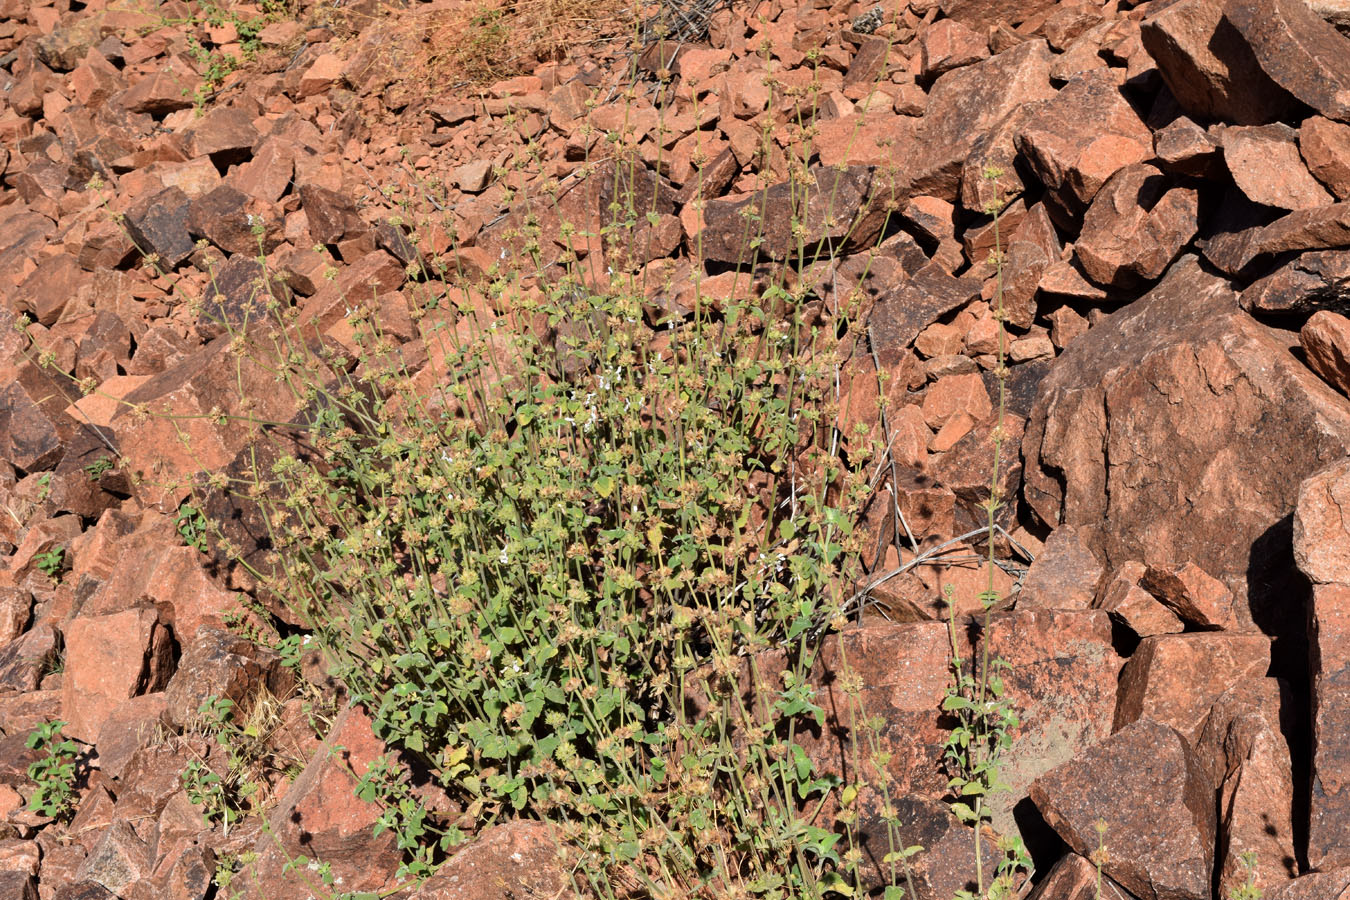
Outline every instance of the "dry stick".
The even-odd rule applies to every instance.
[[[879,407],[883,434],[887,439],[886,453],[891,473],[892,503],[897,522],[902,525],[914,552],[918,553],[918,544],[902,513],[898,503],[899,480],[891,444],[891,436],[883,397]],[[867,335],[868,346],[874,363],[874,368],[880,381],[882,370],[869,327]],[[899,544],[899,531],[897,527],[895,537],[897,548]]]

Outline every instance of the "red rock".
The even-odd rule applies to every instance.
[[[1075,77],[1029,121],[1015,141],[1033,171],[1053,194],[1056,201],[1071,217],[1082,213],[1108,179],[1122,168],[1152,158],[1153,140],[1148,128],[1121,94],[1116,78],[1109,71],[1092,71]]]
[[[925,394],[922,407],[925,420],[930,428],[938,429],[956,414],[965,413],[977,422],[984,420],[993,412],[987,389],[978,374],[945,376],[930,386]]]
[[[1011,745],[1003,751],[1001,777],[1009,789],[988,798],[988,807],[996,832],[1011,833],[1015,830],[1014,809],[1028,794],[1034,781],[1058,766],[1068,762],[1110,736],[1116,699],[1116,684],[1123,662],[1112,647],[1112,630],[1109,618],[1102,610],[1021,609],[992,615],[975,648],[982,654],[986,641],[991,655],[1012,664],[1003,674],[1007,696],[1018,711],[1019,724],[1010,730]]]
[[[1019,154],[1015,144],[1016,136],[1032,121],[1040,115],[1048,100],[1035,100],[1019,106],[975,141],[962,166],[960,198],[961,204],[968,211],[983,215],[991,215],[1024,194],[1027,189],[1025,165],[1018,162]]]
[[[1167,568],[1147,567],[1139,582],[1141,586],[1187,623],[1201,628],[1212,629],[1232,628],[1236,623],[1232,594],[1224,584],[1211,576],[1195,563],[1189,561],[1182,565]]]
[[[181,642],[184,648],[177,670],[165,687],[165,714],[173,724],[180,727],[192,721],[202,703],[210,697],[231,699],[240,715],[246,715],[261,689],[267,689],[275,696],[284,695],[292,679],[282,666],[278,655],[247,640],[217,628],[202,626],[191,636],[183,635]]]
[[[16,311],[23,312],[39,324],[50,326],[56,323],[69,303],[91,279],[89,274],[80,268],[75,258],[68,254],[60,254],[41,261],[18,289],[14,301]]]
[[[1037,888],[1028,896],[1027,900],[1137,900],[1109,877],[1099,875],[1097,867],[1086,858],[1076,853],[1068,853],[1057,862]],[[1100,880],[1100,893],[1097,888]]]
[[[173,724],[165,714],[167,703],[163,691],[133,697],[111,706],[99,730],[95,743],[97,747],[99,771],[106,777],[120,779],[136,751],[160,739],[165,730],[173,728]]]
[[[1098,599],[1093,605],[1110,613],[1114,619],[1122,623],[1140,637],[1183,632],[1184,624],[1175,614],[1138,584],[1147,569],[1144,564],[1136,561],[1127,561],[1116,569],[1105,579]]]
[[[344,238],[366,230],[365,224],[357,212],[355,204],[350,197],[317,184],[304,184],[299,189],[302,205],[308,219],[310,236],[318,243],[335,244]]]
[[[1182,109],[1198,119],[1231,122],[1242,125],[1261,124],[1282,119],[1296,108],[1295,100],[1265,73],[1243,37],[1224,17],[1224,0],[1180,0],[1143,21],[1140,35],[1145,49],[1156,63],[1159,73]]]
[[[1270,639],[1264,635],[1240,635],[1198,632],[1145,637],[1126,664],[1121,674],[1114,726],[1117,731],[1144,718],[1165,724],[1178,730],[1193,745],[1198,739],[1214,701],[1239,679],[1263,677],[1270,665]]]
[[[1026,22],[1036,22],[1048,11],[1054,8],[1054,4],[1045,0],[1022,3],[1009,0],[942,0],[937,5],[947,17],[961,22],[983,32],[1000,23],[1016,26]]]
[[[191,108],[194,104],[194,94],[201,81],[185,64],[177,60],[172,60],[150,74],[144,75],[127,89],[113,98],[120,107],[130,112],[161,116],[178,110]]]
[[[76,872],[76,880],[98,884],[117,895],[122,895],[132,884],[149,875],[154,860],[150,849],[126,821],[113,821]]]
[[[1350,199],[1350,127],[1318,115],[1304,120],[1299,132],[1299,148],[1304,161],[1313,175],[1340,200]]]
[[[1350,464],[1338,463],[1321,469],[1308,477],[1299,485],[1293,524],[1293,548],[1295,561],[1305,576],[1315,584],[1339,583],[1350,584]]]
[[[1201,176],[1211,176],[1216,174],[1219,145],[1213,136],[1186,116],[1180,116],[1171,123],[1154,133],[1154,150],[1162,170],[1175,174]]]
[[[225,252],[253,257],[268,254],[280,244],[282,224],[273,206],[257,200],[232,186],[222,185],[192,200],[188,207],[186,223],[189,234],[205,238]],[[254,233],[261,227],[261,233]]]
[[[222,167],[247,160],[259,136],[253,122],[254,117],[242,107],[215,107],[195,122],[186,132],[187,154],[192,157],[210,156],[217,165]]]
[[[937,79],[930,91],[928,105],[915,136],[915,151],[905,171],[913,194],[930,194],[952,202],[958,197],[964,163],[980,139],[1020,106],[1055,96],[1049,81],[1049,51],[1043,41],[1033,39],[978,63],[948,72]]]
[[[323,334],[357,309],[375,305],[380,295],[397,290],[403,285],[407,277],[406,267],[386,252],[378,250],[362,256],[354,265],[345,267],[339,272],[338,277],[324,286],[301,306],[299,321],[304,326],[312,325]]]
[[[24,693],[36,691],[42,679],[58,660],[61,646],[61,637],[50,624],[41,623],[0,647],[0,690]]]
[[[125,85],[120,71],[105,57],[95,49],[91,49],[80,64],[71,72],[70,85],[76,101],[85,107],[92,110],[101,106],[114,94],[123,89]]]
[[[308,97],[325,92],[342,78],[345,62],[334,53],[324,53],[315,58],[300,78],[299,87],[299,97]]]
[[[65,732],[67,736],[91,743],[96,738],[113,705],[145,691],[160,689],[172,673],[171,638],[169,631],[158,624],[158,613],[152,608],[139,607],[107,615],[77,618],[65,628],[66,666],[63,684],[63,714],[68,723]]]
[[[978,62],[989,57],[988,40],[955,19],[943,19],[933,24],[920,34],[921,76],[926,79],[930,79],[956,68]]]
[[[1111,850],[1102,870],[1141,900],[1206,900],[1210,897],[1216,823],[1212,791],[1187,743],[1174,729],[1145,719],[1119,732],[1035,781],[1030,794],[1044,818],[1077,854],[1087,855],[1098,849],[1100,839]],[[1100,836],[1095,825],[1104,821],[1106,830]]]
[[[1345,247],[1350,247],[1350,201],[1315,208],[1294,211],[1264,226],[1255,226],[1238,231],[1218,234],[1203,245],[1204,256],[1224,273],[1238,275],[1252,272],[1257,263],[1277,254]]]
[[[1331,871],[1307,874],[1300,877],[1268,894],[1269,900],[1350,900],[1350,866]]]
[[[1060,350],[1068,346],[1071,341],[1088,330],[1088,320],[1076,312],[1069,306],[1061,306],[1052,311],[1047,317],[1051,321],[1050,337],[1055,347]]]
[[[1329,118],[1341,121],[1350,121],[1350,70],[1345,63],[1350,54],[1350,42],[1301,0],[1228,0],[1224,10],[1225,19],[1240,33],[1263,70],[1271,79],[1297,98]]]
[[[520,820],[494,825],[486,829],[471,843],[460,849],[411,895],[409,900],[493,900],[520,892],[562,900],[570,900],[574,896],[569,879],[558,857],[559,849],[547,825],[541,822]]]
[[[1250,614],[1282,620],[1285,570],[1278,551],[1258,541],[1292,511],[1299,481],[1350,450],[1350,412],[1341,398],[1289,353],[1288,344],[1237,308],[1235,294],[1224,280],[1205,273],[1193,259],[1186,258],[1148,295],[1100,322],[1061,354],[1042,382],[1022,446],[1026,464],[1024,498],[1046,523],[1100,526],[1103,562],[1112,568],[1134,558],[1161,568],[1203,559],[1207,571],[1234,592],[1236,613],[1245,628]],[[1269,466],[1273,454],[1284,462]]]
[[[1071,526],[1061,526],[1053,531],[1046,540],[1044,548],[1031,564],[1017,599],[1018,608],[1075,609],[1087,609],[1091,607],[1104,569],[1078,529]]]
[[[1298,132],[1282,124],[1225,128],[1221,138],[1226,165],[1238,186],[1253,202],[1288,210],[1312,208],[1329,204],[1334,199],[1312,176],[1300,156],[1296,141]]]
[[[1300,342],[1306,354],[1310,367],[1331,385],[1344,394],[1350,395],[1350,319],[1327,310],[1323,310],[1313,314],[1300,330]]]
[[[475,160],[460,166],[455,171],[453,177],[460,190],[470,193],[479,193],[487,187],[492,171],[492,162],[488,160]]]
[[[370,719],[356,708],[347,707],[338,714],[324,747],[317,751],[269,816],[269,833],[260,837],[253,849],[258,858],[242,878],[245,897],[261,899],[311,890],[303,878],[291,870],[290,860],[299,854],[331,865],[332,875],[343,878],[343,888],[351,892],[378,891],[392,878],[401,861],[395,835],[388,831],[372,838],[372,830],[381,813],[378,805],[361,801],[356,795],[356,785],[372,764],[386,752],[386,746],[372,733]]]
[[[1089,278],[1102,285],[1112,287],[1128,287],[1159,278],[1197,231],[1199,211],[1198,192],[1190,187],[1170,187],[1168,178],[1150,164],[1126,166],[1116,174],[1097,195],[1084,218],[1082,232],[1075,246],[1076,258]]]
[[[1350,824],[1350,751],[1341,738],[1350,720],[1350,584],[1314,584],[1310,636],[1312,665],[1313,755],[1307,855],[1309,865],[1321,870],[1350,864],[1350,850],[1344,839]]]
[[[898,796],[891,794],[886,798],[894,808],[896,827],[888,827],[883,813],[884,799],[875,788],[868,786],[860,790],[856,801],[857,821],[855,833],[863,859],[859,867],[859,887],[875,894],[896,881],[913,888],[913,896],[922,900],[937,900],[954,896],[970,882],[970,872],[975,871],[975,851],[969,830],[960,823],[945,804],[932,798],[914,794]],[[909,859],[903,876],[882,861],[893,842],[924,848]],[[992,837],[981,846],[985,871],[997,863]]]
[[[11,897],[15,900],[38,900],[37,883],[33,874],[20,871],[8,870],[0,870],[0,894],[6,897]]]
[[[231,170],[228,177],[228,182],[243,192],[264,202],[273,203],[280,199],[290,185],[294,169],[293,156],[294,148],[279,138],[269,137],[260,144],[251,159]]]

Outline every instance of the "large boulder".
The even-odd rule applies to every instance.
[[[1097,548],[1110,568],[1133,559],[1164,569],[1195,562],[1234,591],[1234,629],[1258,628],[1277,635],[1290,626],[1289,598],[1295,597],[1289,518],[1301,479],[1350,451],[1350,404],[1311,372],[1289,351],[1289,340],[1242,312],[1227,282],[1202,270],[1190,256],[1180,259],[1153,292],[1106,319],[1070,345],[1042,382],[1023,443],[1026,501],[1039,517],[1052,526],[1071,524],[1096,531]]]

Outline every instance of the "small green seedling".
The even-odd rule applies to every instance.
[[[96,482],[105,474],[113,469],[115,465],[112,459],[108,457],[100,457],[100,458],[82,468],[91,482]]]
[[[187,544],[201,552],[206,552],[207,548],[206,534],[207,530],[207,521],[203,512],[188,502],[179,507],[176,519],[177,531]]]
[[[58,820],[66,820],[74,812],[76,796],[74,786],[78,748],[74,741],[63,737],[62,731],[67,723],[58,720],[40,724],[26,741],[27,748],[46,751],[47,755],[31,764],[26,771],[35,788],[28,809]]]
[[[65,549],[61,546],[57,545],[44,552],[38,554],[34,557],[37,568],[46,575],[54,582],[60,582],[60,573],[64,566]]]

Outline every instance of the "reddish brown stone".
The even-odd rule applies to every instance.
[[[1073,609],[1089,609],[1096,595],[1104,569],[1078,529],[1066,525],[1055,529],[1046,540],[1044,548],[1032,563],[1017,598],[1018,608]]]
[[[989,395],[980,376],[973,374],[943,376],[926,391],[922,407],[925,419],[930,428],[938,429],[955,415],[965,413],[977,422],[982,421],[990,415],[992,411]]]
[[[1299,132],[1299,148],[1304,161],[1313,175],[1340,200],[1350,199],[1350,126],[1319,116],[1314,116],[1304,121]]]
[[[1038,779],[1031,788],[1031,796],[1043,816],[1074,851],[1084,856],[1098,849],[1100,839],[1111,849],[1103,871],[1141,900],[1209,900],[1216,830],[1213,792],[1185,739],[1172,728],[1144,719],[1117,733]],[[1106,823],[1100,838],[1096,823]]]
[[[1028,896],[1027,900],[1137,900],[1112,879],[1104,875],[1100,877],[1097,866],[1081,855],[1070,852],[1060,859],[1033,892]]]
[[[1224,0],[1182,0],[1164,8],[1143,22],[1140,35],[1145,49],[1154,60],[1163,79],[1183,110],[1199,119],[1248,124],[1261,124],[1278,120],[1297,109],[1295,100],[1266,74],[1242,35],[1224,18]]]
[[[1100,190],[1084,218],[1082,232],[1075,246],[1076,257],[1086,274],[1100,285],[1113,287],[1129,287],[1158,278],[1197,232],[1199,207],[1198,193],[1194,188],[1169,186],[1169,178],[1151,165],[1141,164],[1124,167]]]
[[[963,166],[979,139],[1021,105],[1055,96],[1049,81],[1050,52],[1042,40],[1037,39],[1023,43],[979,63],[951,71],[938,78],[930,91],[928,105],[915,137],[916,147],[914,155],[905,168],[906,177],[911,179],[912,193],[934,195],[953,202],[958,195]]]
[[[986,643],[991,656],[1011,664],[1003,673],[1007,696],[1018,713],[1019,724],[1010,731],[1012,743],[1003,753],[1000,777],[1009,790],[988,797],[988,808],[996,831],[1007,833],[1015,831],[1014,809],[1027,795],[1035,779],[1078,756],[1110,735],[1122,660],[1113,648],[1111,623],[1106,613],[1095,610],[1020,609],[992,616],[975,649],[982,654]]]
[[[1161,168],[1168,172],[1183,175],[1205,176],[1215,174],[1219,157],[1219,144],[1209,133],[1187,117],[1181,115],[1171,123],[1154,133],[1154,150]]]
[[[1203,559],[1206,569],[1234,592],[1236,612],[1244,628],[1250,615],[1285,622],[1286,566],[1278,550],[1260,541],[1290,513],[1300,480],[1350,451],[1350,413],[1344,400],[1289,353],[1287,339],[1274,334],[1241,311],[1227,282],[1204,272],[1195,260],[1185,257],[1147,297],[1098,323],[1064,352],[1042,382],[1022,446],[1026,462],[1024,498],[1046,523],[1101,526],[1103,561],[1110,567],[1135,559],[1160,568]]]
[[[1078,75],[1064,87],[1018,135],[1016,143],[1033,171],[1053,194],[1060,206],[1072,216],[1081,214],[1111,176],[1124,167],[1153,157],[1153,140],[1148,128],[1122,95],[1116,77],[1108,71],[1098,70]]]
[[[147,113],[158,117],[178,110],[191,108],[194,104],[194,93],[201,80],[181,61],[173,60],[149,74],[144,75],[129,88],[116,96],[115,100],[121,108],[134,113]]]
[[[230,184],[247,194],[264,202],[273,203],[280,199],[289,187],[294,170],[293,158],[296,151],[294,145],[279,138],[269,137],[260,144],[249,161],[232,169],[227,179]]]
[[[158,622],[158,613],[152,608],[139,607],[108,615],[76,618],[65,630],[66,666],[63,684],[64,697],[63,714],[69,723],[65,731],[68,736],[90,742],[95,740],[113,705],[145,691],[161,689],[172,673],[171,636]]]
[[[956,68],[978,62],[990,56],[987,39],[955,19],[944,19],[937,22],[920,34],[921,74],[923,78],[930,79]]]
[[[222,168],[247,160],[259,136],[253,124],[253,116],[240,107],[216,107],[211,109],[193,124],[186,134],[187,154],[192,157],[210,156],[213,162]]]
[[[1015,26],[1025,22],[1036,21],[1055,5],[1047,0],[1034,0],[1025,3],[1008,0],[942,0],[937,5],[947,17],[964,23],[977,30],[984,31],[1001,23]]]
[[[963,164],[961,178],[960,200],[963,207],[972,213],[990,215],[1025,193],[1027,189],[1025,166],[1018,163],[1019,155],[1015,142],[1016,137],[1027,125],[1041,115],[1041,110],[1051,101],[1037,100],[1020,105],[975,141]]]
[[[361,801],[355,794],[357,782],[386,751],[385,745],[372,733],[370,719],[356,708],[347,707],[336,717],[325,747],[316,753],[271,814],[269,832],[254,845],[257,858],[244,879],[244,896],[259,899],[309,890],[303,878],[291,870],[290,859],[302,854],[318,862],[330,863],[333,876],[342,878],[344,889],[351,891],[378,891],[391,879],[402,858],[390,831],[373,838],[372,830],[381,813],[377,805]]]
[[[267,688],[274,695],[283,696],[290,680],[276,653],[258,646],[249,640],[215,628],[201,627],[191,639],[183,635],[184,650],[174,677],[169,680],[165,690],[166,715],[173,724],[181,727],[191,721],[204,701],[211,697],[231,700],[241,715],[245,715],[261,689]]]
[[[1311,628],[1313,691],[1313,748],[1308,855],[1309,866],[1323,870],[1350,864],[1350,848],[1344,839],[1350,824],[1350,750],[1342,737],[1350,726],[1350,584],[1315,584],[1313,590]]]
[[[1301,253],[1283,264],[1268,275],[1253,283],[1242,292],[1240,302],[1244,308],[1254,312],[1306,314],[1319,309],[1350,310],[1350,250],[1325,250]]]
[[[29,315],[31,319],[45,326],[51,326],[59,319],[69,302],[76,297],[83,285],[91,280],[89,274],[80,268],[75,257],[68,254],[60,254],[41,261],[19,288],[15,297],[16,309]]]
[[[1341,121],[1350,121],[1350,70],[1345,63],[1350,56],[1350,41],[1317,15],[1303,0],[1228,0],[1224,10],[1225,18],[1239,31],[1266,74],[1291,94],[1329,118]]]
[[[1311,475],[1299,485],[1293,524],[1293,549],[1295,561],[1305,576],[1315,584],[1339,583],[1350,584],[1350,463],[1338,462]]]
[[[1271,900],[1350,900],[1350,866],[1331,871],[1307,874],[1296,879],[1266,895]]]
[[[558,858],[558,847],[546,823],[520,820],[495,825],[485,830],[471,843],[459,850],[410,896],[409,900],[487,900],[519,892],[563,900],[572,899],[571,882]]]
[[[160,739],[166,730],[174,727],[165,713],[167,703],[163,691],[134,697],[111,706],[107,717],[101,725],[96,741],[99,771],[106,777],[121,779],[135,752]]]
[[[1262,126],[1225,128],[1221,137],[1225,163],[1236,184],[1253,202],[1288,210],[1304,209],[1327,205],[1334,199],[1310,174],[1300,155],[1296,141],[1298,132],[1282,123]]]
[[[1235,635],[1215,633],[1190,633],[1145,637],[1122,671],[1114,727],[1118,731],[1144,718],[1174,727],[1193,745],[1198,738],[1214,701],[1237,680],[1263,677],[1270,665],[1270,639],[1263,635]]]
[[[869,167],[852,166],[841,171],[824,167],[813,170],[815,183],[804,197],[801,187],[787,182],[741,199],[728,198],[709,201],[703,212],[703,230],[696,240],[706,259],[734,263],[769,259],[780,260],[795,256],[803,245],[809,253],[820,241],[845,242],[845,249],[866,246],[875,240],[886,218],[884,207],[893,194],[887,182]],[[800,237],[791,231],[794,218],[806,229]],[[756,238],[763,239],[757,249],[750,244]]]
[[[222,185],[192,200],[188,207],[186,224],[190,235],[207,238],[212,244],[229,253],[255,257],[268,254],[282,241],[282,223],[273,206],[257,200],[232,186]]]
[[[129,235],[142,253],[155,256],[157,267],[164,272],[173,270],[191,255],[195,247],[187,226],[189,197],[178,187],[169,187],[138,202],[127,212],[124,220]]]
[[[0,691],[23,693],[37,690],[43,676],[53,668],[59,658],[61,646],[61,636],[50,624],[40,623],[19,637],[0,647]]]
[[[883,366],[890,367],[897,364],[920,333],[938,319],[961,308],[979,297],[980,283],[971,277],[955,278],[938,266],[930,264],[881,297],[873,308],[868,323],[871,345]]]
[[[314,241],[325,244],[336,244],[345,237],[364,231],[366,227],[350,197],[317,184],[307,183],[298,189],[304,211],[308,219],[309,232]]]
[[[1231,591],[1221,582],[1211,576],[1195,563],[1188,561],[1180,566],[1164,567],[1147,567],[1139,583],[1146,590],[1187,623],[1205,629],[1230,629],[1236,624]]]
[[[1310,367],[1341,393],[1350,395],[1350,319],[1323,309],[1310,317],[1300,332],[1300,342],[1306,354]]]
[[[120,895],[135,882],[149,875],[154,860],[149,848],[126,821],[113,821],[77,871],[76,880],[99,884],[115,894]]]

